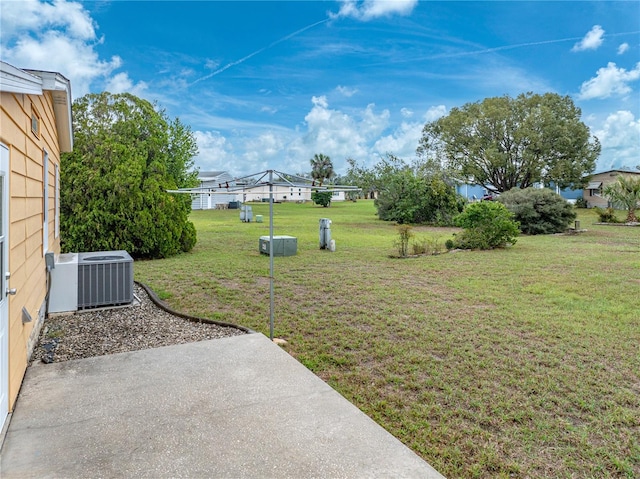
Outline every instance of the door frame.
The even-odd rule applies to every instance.
[[[0,142],[0,178],[1,184],[0,213],[0,285],[0,431],[2,431],[5,422],[9,413],[9,314],[7,290],[9,269],[9,181],[10,149],[4,144]]]

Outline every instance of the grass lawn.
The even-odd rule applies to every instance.
[[[592,211],[578,210],[584,234],[520,237],[513,248],[397,259],[395,226],[377,219],[372,201],[334,203],[329,209],[307,204],[274,204],[274,234],[298,237],[298,255],[275,258],[275,336],[288,340],[286,350],[447,477],[640,477],[640,228],[594,225],[596,218]],[[258,252],[258,237],[268,234],[268,204],[254,204],[253,212],[264,216],[265,223],[240,223],[238,210],[196,211],[191,216],[199,234],[194,252],[163,260],[135,262],[135,278],[148,284],[176,309],[196,315],[240,324],[269,335],[269,258]],[[336,253],[318,249],[319,220],[330,217]],[[415,227],[416,238],[445,243],[455,229]]]

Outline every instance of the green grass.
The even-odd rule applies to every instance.
[[[329,209],[306,204],[274,204],[274,234],[298,237],[298,255],[275,259],[275,335],[288,341],[287,351],[448,477],[640,477],[640,228],[592,225],[597,219],[591,211],[579,210],[583,234],[521,237],[512,249],[455,253],[404,259],[395,259],[397,234],[394,225],[377,220],[372,201],[334,203]],[[174,308],[188,313],[244,325],[269,335],[269,258],[258,252],[258,236],[268,235],[268,204],[255,204],[254,214],[263,214],[265,223],[240,223],[238,210],[193,212],[192,217],[198,231],[198,243],[192,253],[164,260],[135,262],[136,277],[164,295]],[[333,253],[318,249],[318,219],[330,217],[337,250]],[[415,227],[416,237],[446,242],[455,229]]]

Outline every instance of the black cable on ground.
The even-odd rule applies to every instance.
[[[168,306],[156,295],[154,291],[145,284],[138,281],[133,281],[138,285],[143,288],[149,297],[156,306],[170,314],[186,319],[193,322],[207,323],[225,327],[235,328],[246,333],[255,333],[255,331],[240,325],[214,320],[207,318],[202,318],[185,314],[174,310]]]

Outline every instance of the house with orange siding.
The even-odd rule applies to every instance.
[[[0,387],[0,430],[6,425],[8,414],[13,410],[28,363],[46,314],[49,285],[49,276],[46,261],[47,253],[60,253],[59,206],[60,156],[62,152],[71,152],[73,145],[70,81],[59,73],[22,69],[0,61]]]

